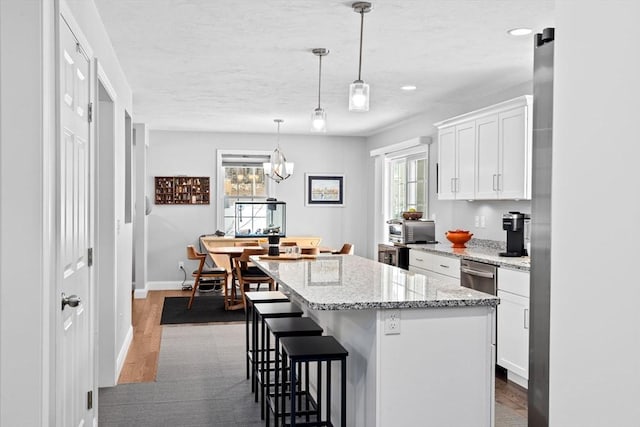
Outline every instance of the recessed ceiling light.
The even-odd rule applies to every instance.
[[[414,85],[403,85],[402,87],[401,85],[401,90],[406,91],[413,91],[417,89],[418,88]]]
[[[528,28],[515,28],[507,31],[509,35],[516,36],[521,36],[528,35],[532,33],[532,29]]]

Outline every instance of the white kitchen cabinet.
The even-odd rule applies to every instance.
[[[529,116],[531,109],[532,96],[524,96],[434,124],[439,128],[438,157],[439,199],[489,200],[508,199],[530,199],[531,189],[531,125]]]
[[[498,114],[493,114],[486,117],[476,120],[477,138],[477,164],[476,187],[476,199],[492,199],[497,197],[497,188],[498,174],[500,162],[499,153],[500,149],[499,138],[499,123]]]
[[[460,262],[459,258],[450,257],[438,255],[432,253],[414,249],[409,250],[409,270],[411,271],[418,272],[440,278],[447,278],[460,279]]]
[[[471,122],[439,130],[439,148],[438,152],[439,178],[439,199],[449,200],[460,199],[473,199],[475,190],[474,164],[475,160],[475,123]]]
[[[508,379],[526,388],[528,380],[529,344],[529,273],[500,268],[498,272],[498,296],[500,300],[497,316],[497,359],[496,363],[506,369]]]
[[[456,195],[455,188],[455,181],[457,177],[456,166],[457,166],[456,155],[456,139],[455,126],[440,129],[438,137],[438,198],[442,200],[454,200]]]

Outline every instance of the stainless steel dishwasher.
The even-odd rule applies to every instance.
[[[462,259],[460,265],[460,285],[466,287],[482,292],[493,295],[497,295],[497,266],[489,264]]]

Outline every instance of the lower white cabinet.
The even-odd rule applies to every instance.
[[[409,270],[415,272],[426,274],[441,278],[460,278],[460,262],[459,258],[437,255],[432,253],[414,249],[411,249],[409,253]]]
[[[529,354],[529,273],[500,268],[498,274],[498,296],[500,300],[497,315],[497,364],[508,370],[508,378],[527,389]]]

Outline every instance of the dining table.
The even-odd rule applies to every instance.
[[[267,246],[254,245],[250,246],[217,246],[204,243],[205,248],[216,265],[226,269],[228,276],[228,282],[233,284],[233,274],[232,276],[233,263],[232,259],[241,256],[245,249],[268,249]],[[243,303],[237,298],[236,293],[235,286],[231,286],[230,303],[228,310],[236,310],[244,307]],[[298,245],[299,248],[312,248],[317,247],[321,253],[332,253],[335,249],[324,246]],[[280,246],[281,253],[285,252],[286,248],[290,248],[292,246]]]

